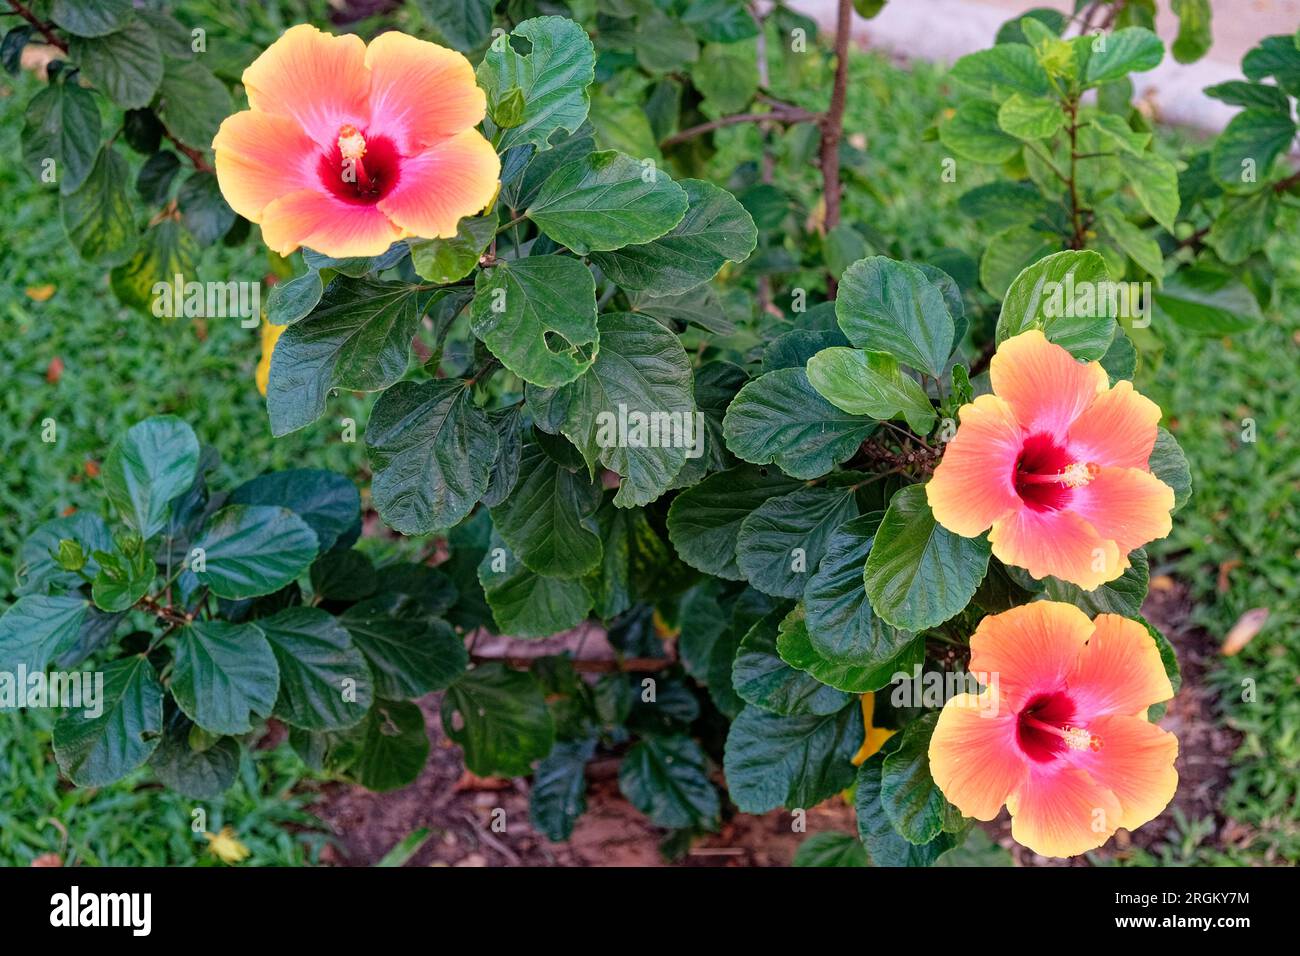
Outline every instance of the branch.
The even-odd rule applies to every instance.
[[[822,119],[821,151],[820,155],[825,201],[824,229],[827,233],[839,224],[841,210],[839,148],[842,137],[848,78],[848,58],[853,8],[850,0],[838,0],[835,46],[836,67],[829,107]],[[834,298],[837,284],[835,278],[828,273],[827,282],[828,298]]]
[[[658,144],[664,149],[724,127],[746,123],[772,121],[790,124],[815,121],[819,118],[818,114],[796,107],[777,108],[765,113],[750,113],[727,116],[686,129],[665,138]]]
[[[201,151],[185,145],[170,131],[164,128],[164,133],[168,140],[172,142],[174,146],[190,160],[196,170],[207,172],[214,172],[213,167],[209,164]]]
[[[17,0],[9,0],[10,8],[40,32],[47,42],[66,53],[68,49],[68,45],[55,34],[49,25],[42,22],[26,7]]]

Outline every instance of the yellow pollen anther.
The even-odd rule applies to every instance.
[[[1092,463],[1076,462],[1066,467],[1060,474],[1060,482],[1070,488],[1076,488],[1086,485],[1096,477],[1099,472],[1098,466]]]
[[[349,124],[342,127],[339,132],[338,145],[343,158],[349,160],[360,160],[366,153],[366,141],[359,131],[353,126]]]
[[[1062,738],[1070,749],[1078,751],[1089,750],[1096,752],[1102,748],[1102,739],[1083,728],[1076,728],[1067,726],[1063,728]]]

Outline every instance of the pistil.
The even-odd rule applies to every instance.
[[[1101,738],[1085,729],[1068,725],[1060,727],[1026,715],[1020,719],[1027,725],[1060,738],[1064,741],[1069,749],[1078,751],[1089,750],[1096,753],[1102,749],[1103,743]]]
[[[354,175],[354,181],[362,192],[372,191],[373,185],[364,165],[363,158],[366,152],[366,141],[360,132],[353,126],[349,124],[342,127],[339,132],[338,144],[344,163],[343,175],[345,182],[350,180],[347,174],[350,169]]]

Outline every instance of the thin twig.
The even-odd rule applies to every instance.
[[[797,107],[792,107],[785,109],[774,109],[770,112],[738,114],[727,116],[688,128],[663,139],[659,145],[663,148],[667,148],[719,129],[734,125],[772,121],[779,122],[789,125],[805,122],[811,122],[819,119],[819,115]]]
[[[839,224],[841,212],[841,194],[839,148],[843,133],[843,124],[847,93],[849,61],[849,48],[853,9],[851,0],[838,0],[835,45],[836,66],[829,107],[822,119],[820,160],[823,182],[825,208],[824,229],[828,233]],[[837,278],[828,272],[827,277],[828,298],[834,299],[837,289]]]

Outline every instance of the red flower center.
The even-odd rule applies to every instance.
[[[1066,449],[1057,443],[1050,435],[1039,433],[1027,437],[1014,467],[1012,479],[1016,492],[1029,507],[1038,511],[1058,511],[1068,506],[1072,497],[1072,489],[1089,482],[1096,474],[1096,466],[1086,463],[1076,462]]]
[[[351,204],[370,205],[376,203],[391,191],[400,180],[400,156],[391,140],[383,136],[368,137],[350,124],[340,128],[338,139],[330,151],[322,155],[318,164],[318,174],[324,187],[335,196]]]
[[[1038,762],[1049,762],[1068,750],[1089,750],[1097,753],[1102,747],[1102,738],[1072,723],[1075,718],[1075,704],[1066,692],[1059,691],[1054,693],[1036,695],[1018,714],[1016,731],[1018,744],[1027,757]]]

